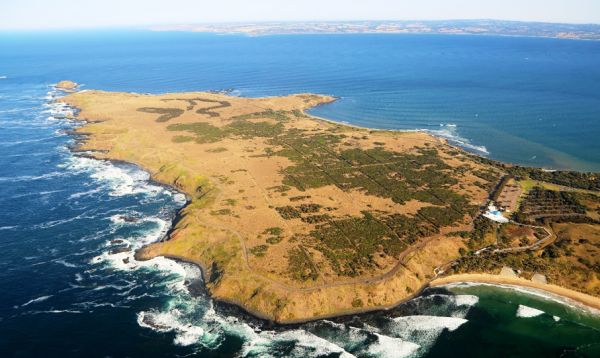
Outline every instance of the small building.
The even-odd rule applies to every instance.
[[[500,223],[508,223],[509,219],[504,216],[501,211],[497,209],[495,205],[491,204],[490,204],[487,211],[483,214],[483,216],[493,221]]]

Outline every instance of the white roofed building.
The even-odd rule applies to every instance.
[[[508,223],[509,219],[505,217],[501,211],[497,209],[495,205],[491,204],[488,207],[488,211],[487,211],[482,215],[485,217],[493,221],[501,223]]]

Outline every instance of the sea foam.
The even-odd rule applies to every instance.
[[[427,350],[434,345],[441,334],[445,331],[454,331],[469,321],[463,318],[436,316],[404,316],[391,319],[384,332],[388,335],[400,338],[406,341],[418,343],[422,350]]]
[[[377,337],[377,341],[368,347],[368,353],[377,357],[386,358],[407,357],[413,355],[420,347],[418,344],[410,342],[404,341],[400,339],[382,335],[374,333]]]
[[[517,317],[528,318],[539,316],[545,313],[544,311],[530,307],[523,305],[519,305],[516,314]]]
[[[393,319],[395,325],[394,329],[401,334],[408,331],[441,331],[445,329],[452,331],[457,329],[469,320],[453,317],[427,316],[419,316],[409,316],[397,317]]]
[[[242,356],[246,357],[265,356],[273,356],[278,350],[277,346],[292,346],[288,354],[291,357],[300,357],[323,356],[336,354],[340,357],[350,358],[355,356],[346,351],[341,347],[329,341],[302,329],[296,329],[279,332],[271,331],[266,331],[246,336],[247,342],[244,344]]]
[[[24,307],[37,303],[42,302],[54,296],[52,295],[44,295],[46,296],[41,296],[30,300],[20,305],[20,307]]]
[[[61,166],[77,173],[88,173],[90,177],[98,182],[107,186],[110,190],[110,195],[115,196],[122,196],[136,194],[142,194],[155,196],[161,193],[167,193],[170,191],[161,186],[150,184],[148,181],[150,177],[148,173],[139,169],[134,166],[117,166],[108,161],[100,160],[77,156],[73,156],[67,160],[67,162]]]
[[[183,323],[177,319],[182,314],[176,310],[172,310],[167,312],[145,311],[139,312],[137,316],[137,321],[140,326],[151,329],[158,332],[170,332],[174,331],[176,335],[174,340],[174,344],[182,346],[187,346],[198,342],[205,333],[203,328],[189,324]]]
[[[439,137],[446,139],[449,143],[475,152],[479,154],[489,155],[489,152],[485,146],[472,144],[469,139],[460,136],[458,133],[456,124],[441,124],[439,129],[434,130],[428,129],[422,130],[433,135]]]

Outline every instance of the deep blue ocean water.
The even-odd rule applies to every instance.
[[[600,318],[545,296],[506,288],[461,284],[432,291],[392,311],[353,319],[324,321],[288,328],[268,327],[228,307],[216,306],[202,291],[198,268],[160,258],[141,264],[131,257],[134,249],[162,237],[184,199],[182,195],[148,181],[148,175],[131,165],[113,164],[75,156],[67,149],[74,139],[66,133],[78,124],[63,118],[72,110],[52,103],[59,94],[51,85],[63,79],[75,80],[88,88],[152,93],[197,90],[228,90],[242,96],[278,95],[297,92],[312,92],[336,95],[341,100],[312,110],[315,115],[371,127],[428,130],[474,151],[506,161],[557,168],[600,170],[600,43],[549,39],[406,35],[341,35],[252,37],[130,31],[126,32],[34,33],[0,33],[0,357],[161,357],[166,356],[241,357],[286,356],[309,357],[359,356],[372,357],[425,356],[600,356]]]

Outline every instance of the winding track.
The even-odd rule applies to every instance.
[[[556,235],[547,228],[542,226],[530,225],[518,223],[512,220],[510,221],[517,225],[527,227],[543,229],[547,234],[547,236],[537,241],[530,245],[521,247],[513,247],[502,249],[494,249],[491,253],[511,253],[542,249],[552,243],[556,239]],[[459,258],[437,267],[434,270],[435,275],[436,278],[443,274],[448,268],[456,264],[461,258]],[[488,246],[475,252],[473,255],[478,255],[482,252],[486,251],[494,246]]]
[[[389,279],[393,277],[401,268],[407,268],[405,265],[411,255],[442,235],[440,234],[424,238],[411,245],[398,256],[396,264],[388,271],[377,276],[347,280],[330,283],[325,283],[308,287],[298,287],[287,284],[272,278],[260,272],[255,271],[249,263],[247,246],[243,236],[237,231],[210,221],[211,227],[227,232],[238,238],[242,248],[242,252],[245,266],[252,273],[257,275],[278,287],[288,291],[297,292],[311,292],[323,289],[344,286],[360,284],[370,284]],[[225,108],[232,105],[227,101],[222,101],[199,98],[176,98],[172,99],[165,99],[162,101],[185,101],[189,103],[187,110],[193,110],[198,102],[218,103],[218,105],[196,110],[196,113],[217,117],[221,115],[217,112],[214,112],[215,109]],[[344,158],[323,147],[329,154],[336,157],[348,165],[358,170],[377,184],[382,186],[385,191],[389,190],[362,171],[359,166],[354,165]],[[260,187],[253,176],[249,174],[250,178],[253,182],[261,191],[266,202],[270,204],[269,196],[264,192],[264,188]],[[297,148],[286,143],[282,143],[293,150],[298,152],[304,160],[309,161],[305,154]],[[223,192],[221,184],[213,178],[213,183],[217,185],[218,193],[217,200],[221,197]],[[370,165],[382,165],[389,168],[389,163],[385,163],[373,158],[377,162]],[[202,219],[195,216],[194,219],[200,222]],[[148,113],[162,113],[157,110]],[[452,210],[459,210],[451,205],[450,205]],[[314,166],[319,170],[324,170],[318,166]],[[437,267],[434,271],[437,278]],[[431,221],[427,218],[423,217],[427,222]],[[393,233],[397,235],[391,228],[389,228]],[[435,223],[431,223],[436,227]]]

